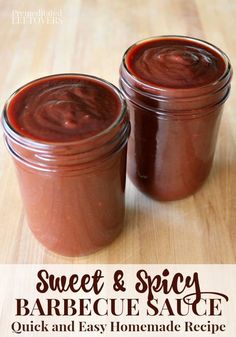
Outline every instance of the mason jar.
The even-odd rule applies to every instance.
[[[131,180],[140,191],[155,199],[164,201],[181,199],[195,193],[203,184],[210,172],[214,156],[217,137],[224,104],[229,95],[232,70],[228,57],[218,48],[204,41],[184,36],[161,36],[143,40],[134,44],[125,52],[120,69],[120,87],[127,101],[131,124],[131,134],[128,147],[128,173]]]
[[[125,214],[124,202],[127,142],[130,130],[130,125],[127,113],[126,104],[120,91],[111,84],[99,78],[87,75],[75,74],[61,74],[41,78],[27,84],[16,91],[8,100],[4,108],[2,120],[6,145],[14,161],[18,177],[22,197],[30,229],[38,240],[49,250],[67,256],[77,256],[89,254],[110,243],[121,231]],[[89,110],[83,116],[83,121],[91,117],[91,121],[88,127],[92,127],[90,136],[76,138],[76,132],[72,139],[63,138],[63,133],[53,133],[60,125],[62,119],[74,112],[76,102],[81,110]],[[30,118],[42,123],[27,133],[24,129],[16,125],[17,116],[21,113],[20,109],[27,93],[31,100],[35,89],[35,110]],[[109,112],[115,105],[116,115],[110,125],[97,132],[93,117],[96,101]],[[78,92],[82,86],[87,91],[80,97],[67,98],[65,90],[61,93],[60,88],[71,81]],[[110,108],[105,101],[94,94],[93,103],[89,96],[91,89],[80,83],[88,83],[92,87],[94,92],[103,90],[109,97]],[[47,87],[49,99],[36,91],[39,86]],[[52,94],[55,82],[59,88],[57,92]],[[48,122],[53,131],[49,131],[44,127]],[[61,109],[49,111],[48,102],[53,105],[51,109]],[[26,121],[30,127],[32,122],[28,116]],[[74,122],[70,118],[65,124]],[[55,120],[57,112],[60,119]],[[45,106],[40,106],[45,99]],[[50,132],[55,138],[51,139]],[[38,106],[40,111],[37,116]]]

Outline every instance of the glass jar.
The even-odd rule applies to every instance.
[[[161,36],[140,41],[132,46],[125,52],[120,69],[120,87],[127,101],[131,122],[131,134],[128,147],[128,174],[133,183],[145,194],[155,199],[164,201],[181,199],[194,193],[200,188],[208,176],[212,166],[217,136],[224,104],[229,95],[232,70],[229,60],[223,52],[214,46],[204,41],[182,36]],[[133,72],[129,65],[136,49],[144,46],[148,43],[157,43],[164,39],[173,43],[193,43],[212,52],[221,59],[225,66],[223,73],[216,80],[204,85],[191,85],[185,88],[160,85],[146,81]],[[174,57],[179,57],[176,53]]]
[[[19,183],[29,225],[34,235],[45,247],[54,252],[67,256],[78,256],[91,253],[110,243],[121,232],[124,216],[124,199],[126,168],[126,154],[127,142],[130,130],[130,125],[127,114],[126,104],[119,90],[111,84],[101,79],[92,76],[76,74],[62,74],[49,76],[29,83],[15,92],[6,103],[3,114],[2,122],[5,134],[5,141],[8,149],[13,158],[17,171]],[[66,142],[51,142],[35,140],[20,134],[9,121],[8,114],[9,108],[14,97],[33,84],[35,85],[44,79],[60,78],[60,76],[78,78],[84,77],[95,81],[97,85],[103,84],[110,90],[120,102],[120,110],[114,123],[104,130],[88,138]]]

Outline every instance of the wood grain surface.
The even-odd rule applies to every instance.
[[[236,63],[236,0],[90,0],[13,0],[0,0],[1,25],[0,34],[0,76],[1,108],[6,99],[16,88],[35,78],[49,74],[65,72],[77,72],[93,74],[118,84],[118,71],[122,55],[128,46],[138,40],[146,37],[164,34],[183,34],[205,39],[223,49],[229,56],[233,65]],[[211,175],[204,186],[197,194],[181,201],[164,203],[154,202],[138,192],[128,180],[127,182],[125,227],[121,235],[108,247],[91,256],[71,259],[55,255],[45,250],[34,238],[30,232],[27,225],[12,161],[6,150],[1,137],[0,154],[0,263],[236,263],[236,99],[234,78],[230,98],[226,104],[219,135],[214,165]],[[15,22],[16,11],[39,11],[60,10],[62,22],[46,23]]]

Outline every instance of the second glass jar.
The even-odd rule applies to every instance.
[[[131,180],[142,192],[155,199],[164,201],[181,199],[190,195],[200,188],[210,172],[214,156],[216,141],[224,103],[228,97],[230,90],[230,82],[232,75],[232,68],[226,55],[219,49],[204,41],[182,36],[161,36],[140,41],[129,48],[124,55],[120,70],[120,86],[126,98],[132,126],[128,149],[128,173]],[[133,71],[131,65],[136,54],[140,53],[141,48],[149,44],[152,48],[164,40],[171,44],[171,48],[166,48],[164,52],[169,53],[166,62],[166,71],[172,71],[170,62],[181,62],[180,68],[197,63],[193,56],[185,50],[183,54],[172,50],[179,44],[193,45],[195,49],[199,48],[214,53],[214,57],[219,58],[224,65],[224,69],[217,79],[206,84],[195,84],[178,88],[179,82],[175,79],[177,86],[167,84],[168,86],[151,83],[143,77],[143,72],[139,75]],[[142,67],[149,67],[146,54],[143,59]],[[170,81],[167,74],[166,82]],[[164,70],[160,68],[159,73]]]

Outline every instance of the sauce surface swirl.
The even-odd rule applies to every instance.
[[[114,91],[105,83],[97,79],[80,75],[55,75],[55,76],[43,78],[30,83],[21,89],[17,94],[10,102],[8,109],[8,119],[12,127],[20,134],[32,139],[53,142],[63,142],[81,140],[88,138],[97,134],[108,128],[117,118],[120,112],[121,104],[119,99]]]
[[[216,81],[225,72],[225,63],[221,56],[214,49],[210,49],[201,44],[182,38],[172,38],[174,39],[164,38],[152,39],[137,44],[130,48],[126,57],[126,62],[128,69],[134,76],[151,85],[157,86],[161,86],[169,88],[183,89],[203,86]]]

